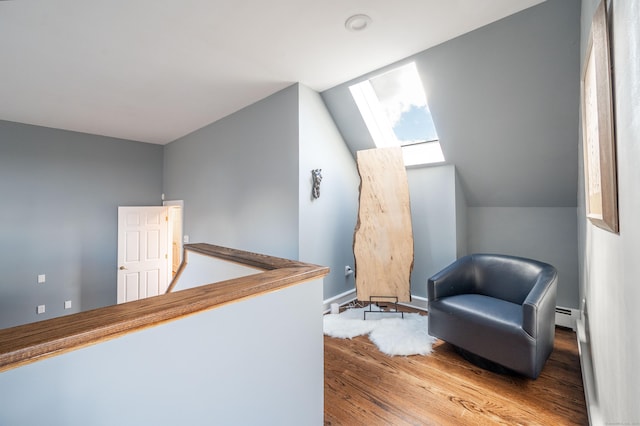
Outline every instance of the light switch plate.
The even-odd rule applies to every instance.
[[[39,274],[37,278],[38,281],[36,282],[41,283],[45,283],[46,281],[46,275],[44,274]]]

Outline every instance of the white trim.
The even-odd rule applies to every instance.
[[[182,208],[184,208],[184,200],[163,200],[163,206],[179,206]]]
[[[330,305],[333,303],[337,303],[341,306],[349,303],[356,299],[356,292],[355,288],[348,291],[337,295],[324,301],[323,304],[323,313],[330,313]]]
[[[591,354],[590,347],[586,333],[584,320],[580,317],[577,321],[577,337],[585,397],[590,426],[591,425],[600,425],[604,424],[598,403],[595,384],[595,377],[593,369],[593,362]]]
[[[369,79],[349,87],[350,91],[374,142],[377,147],[400,146],[390,122],[380,103],[371,83]]]
[[[559,309],[572,312],[570,315],[562,314],[555,311],[555,324],[559,326],[570,328],[576,331],[576,322],[580,316],[580,311],[576,309],[565,308],[558,306]],[[356,300],[356,290],[353,289],[337,295],[323,301],[323,312],[326,313],[330,312],[330,305],[333,303],[337,303],[342,306]],[[428,311],[428,298],[419,296],[411,295],[411,302],[401,302],[398,304],[405,306],[424,311]]]
[[[174,239],[174,234],[175,230],[173,223],[175,211],[173,208],[178,207],[180,216],[180,225],[178,243],[179,264],[183,262],[183,247],[184,243],[183,239],[184,233],[184,200],[163,200],[163,206],[168,207],[168,219],[171,221],[168,223],[169,233],[167,253],[173,253],[173,248],[172,243]],[[168,260],[167,265],[169,281],[168,280],[169,285],[173,280],[173,255]]]
[[[413,295],[411,297],[411,302],[401,302],[398,304],[405,306],[411,307],[419,310],[428,311],[428,300],[426,297],[422,297]]]

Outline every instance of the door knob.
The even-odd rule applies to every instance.
[[[122,270],[126,270],[128,269],[124,266],[120,266],[119,269]]]

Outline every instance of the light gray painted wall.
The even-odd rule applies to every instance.
[[[574,107],[579,97],[579,0],[549,0],[538,5],[425,51],[415,57],[425,88],[446,159],[455,164],[470,206],[525,207],[576,207],[576,144],[578,115]]]
[[[640,336],[637,329],[640,324],[640,310],[637,305],[640,300],[640,263],[637,258],[640,251],[640,170],[637,163],[640,156],[640,41],[640,2],[629,0],[610,2],[613,65],[614,75],[615,122],[617,151],[618,194],[620,233],[616,235],[602,230],[585,220],[583,170],[579,171],[578,209],[580,245],[580,294],[586,301],[589,315],[588,319],[596,385],[597,401],[603,422],[610,424],[640,424],[640,406],[637,399],[640,394],[640,370],[637,363],[640,358]],[[582,0],[581,52],[584,57],[592,17],[598,2],[594,0]],[[578,163],[582,166],[582,149]]]
[[[457,240],[456,247],[456,253],[458,258],[462,257],[468,254],[468,208],[466,198],[459,177],[456,172],[455,179],[455,189],[456,211],[456,236]]]
[[[8,122],[0,120],[0,191],[6,206],[0,211],[0,328],[8,327],[116,303],[117,205],[159,205],[162,188],[162,146]],[[36,305],[46,305],[46,314],[36,315]],[[46,274],[46,284],[37,284],[37,274]],[[63,310],[65,300],[72,300],[73,309]]]
[[[426,287],[428,278],[455,260],[457,251],[456,222],[457,221],[455,191],[455,168],[451,165],[407,169],[407,176],[410,195],[413,235],[414,233],[414,266],[411,279],[412,296],[427,297]]]
[[[469,253],[502,253],[531,258],[552,264],[558,271],[558,282],[557,305],[572,308],[579,308],[577,296],[578,292],[578,263],[576,247],[577,236],[576,219],[576,209],[572,207],[541,207],[537,208],[501,207],[470,207],[468,211],[469,233],[468,239]]]
[[[299,113],[300,120],[299,201],[300,205],[299,236],[300,260],[330,267],[331,272],[324,280],[324,296],[325,300],[354,288],[354,276],[345,277],[344,268],[347,264],[354,268],[353,235],[357,218],[359,178],[355,161],[327,110],[319,94],[303,85],[298,85],[300,102]],[[320,190],[320,198],[314,200],[311,195],[312,182],[311,169],[321,168],[323,177]]]
[[[237,263],[211,257],[188,251],[187,254],[187,264],[174,287],[173,292],[179,291],[204,285],[247,276],[257,274],[263,272],[262,270]]]
[[[0,373],[0,425],[96,426],[131,425],[175,426],[180,425],[321,425],[323,420],[323,391],[322,280],[316,280],[228,305],[15,369]]]
[[[184,200],[184,233],[190,236],[190,242],[203,242],[292,259],[298,259],[298,161],[299,157],[298,136],[298,92],[296,84],[165,146],[164,191],[167,198]]]

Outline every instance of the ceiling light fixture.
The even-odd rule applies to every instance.
[[[350,31],[357,32],[365,30],[371,23],[372,19],[368,15],[362,14],[357,14],[348,18],[345,22],[345,28]]]

